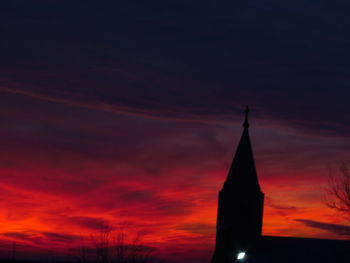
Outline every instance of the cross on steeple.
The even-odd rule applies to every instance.
[[[247,104],[245,111],[245,120],[243,125],[244,129],[248,129],[249,128],[249,124],[248,120],[249,108]]]

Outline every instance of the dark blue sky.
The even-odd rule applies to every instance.
[[[254,1],[109,1],[102,4],[95,1],[3,1],[1,8],[1,90],[8,92],[17,92],[48,99],[60,100],[75,104],[85,104],[103,108],[165,116],[191,117],[196,116],[218,118],[222,115],[240,115],[242,105],[249,104],[258,110],[260,116],[271,118],[303,128],[345,136],[349,133],[349,109],[348,104],[350,59],[348,50],[350,23],[348,12],[350,5],[345,1]]]

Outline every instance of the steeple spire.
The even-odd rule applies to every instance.
[[[249,122],[248,120],[249,108],[247,104],[245,111],[245,120],[243,124],[244,129],[248,129],[249,127]]]
[[[251,249],[262,234],[262,225],[263,211],[264,195],[261,191],[258,180],[249,133],[249,123],[248,119],[249,109],[246,105],[245,114],[245,119],[243,125],[243,132],[225,182],[219,193],[218,210],[216,232],[216,248],[211,263],[229,263],[234,261],[234,257],[241,251],[249,253]]]
[[[254,188],[260,191],[260,188],[257,176],[254,159],[249,133],[249,108],[250,107],[246,106],[245,111],[245,117],[243,125],[243,132],[240,140],[232,163],[225,184],[230,185],[235,185],[239,188],[242,188],[244,186],[250,188]]]

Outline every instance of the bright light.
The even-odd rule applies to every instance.
[[[246,253],[244,252],[239,252],[237,256],[237,260],[242,260],[245,256]]]

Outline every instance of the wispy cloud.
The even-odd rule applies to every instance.
[[[350,236],[350,226],[345,225],[341,225],[337,224],[320,222],[311,220],[300,219],[296,219],[294,220],[300,222],[310,227],[325,230],[329,231],[337,235],[344,236]]]

